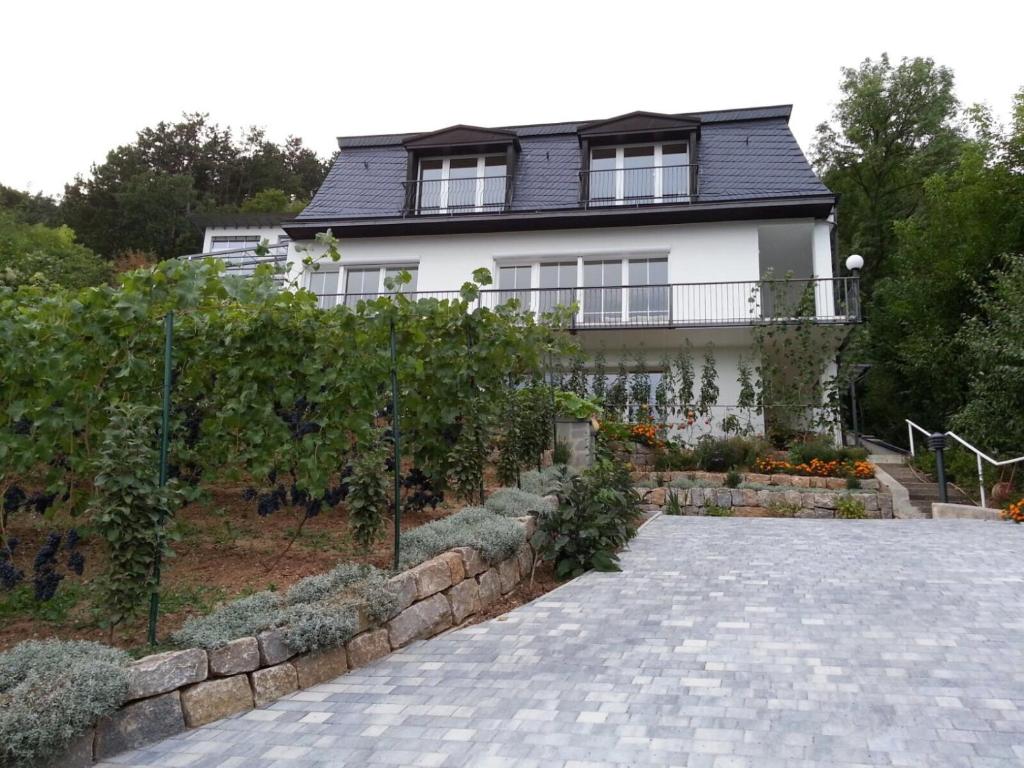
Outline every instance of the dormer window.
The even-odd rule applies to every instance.
[[[690,196],[690,169],[688,147],[685,142],[675,142],[618,146],[602,146],[591,149],[588,175],[589,202],[593,204],[614,205],[684,201]]]
[[[490,154],[420,159],[417,186],[417,212],[423,214],[438,213],[478,212],[503,209],[506,199],[507,163],[505,154]]]

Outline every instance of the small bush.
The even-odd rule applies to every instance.
[[[728,470],[724,479],[724,486],[730,488],[736,488],[742,483],[742,476],[735,470]]]
[[[64,751],[75,738],[92,726],[99,718],[111,713],[125,701],[128,688],[128,654],[93,642],[52,640],[40,641],[30,640],[0,654],[0,765],[35,765]]]
[[[733,516],[733,512],[731,508],[723,507],[716,504],[712,504],[704,507],[704,515],[708,516],[725,517]]]
[[[687,489],[697,486],[696,482],[688,478],[676,478],[669,483],[669,488],[682,489]]]
[[[677,443],[669,441],[665,446],[663,452],[659,452],[655,457],[655,469],[661,471],[686,471],[698,468],[698,461],[694,452],[684,448]]]
[[[800,505],[780,500],[770,502],[768,509],[769,513],[774,517],[791,518],[796,516],[802,509]]]
[[[664,509],[665,515],[678,516],[683,514],[682,506],[680,500],[679,495],[675,490],[671,490],[667,493]]]
[[[749,468],[754,466],[758,458],[770,452],[770,446],[761,438],[735,436],[723,438],[711,436],[704,436],[698,441],[694,454],[698,467],[706,471],[725,472],[731,469]]]
[[[571,445],[566,441],[561,439],[556,441],[553,451],[552,458],[554,464],[558,464],[567,465],[572,457]]]
[[[861,489],[862,485],[860,479],[855,476],[847,476],[845,486],[847,490],[856,490]]]
[[[553,510],[555,506],[553,502],[541,496],[515,488],[503,488],[493,492],[485,503],[485,508],[497,515],[508,517],[521,517],[531,514],[541,514]]]
[[[557,510],[541,518],[539,528],[532,542],[540,558],[554,562],[556,576],[563,579],[575,577],[591,569],[606,571],[618,570],[617,550],[636,534],[636,522],[640,513],[638,497],[632,486],[628,471],[621,465],[601,458],[593,466],[574,479],[559,492],[559,504]]]
[[[849,462],[866,460],[868,453],[866,449],[859,447],[836,446],[832,437],[819,435],[795,442],[789,447],[789,461],[794,464],[810,464],[814,459],[823,462]]]
[[[539,471],[533,470],[522,474],[520,480],[520,488],[524,491],[541,496],[557,493],[566,483],[579,474],[577,470],[567,465],[554,464]]]
[[[409,568],[453,548],[467,546],[478,550],[486,562],[494,564],[514,554],[524,541],[522,527],[515,521],[492,513],[485,508],[467,507],[450,517],[420,526],[402,535],[400,567]]]
[[[393,614],[397,601],[396,597],[386,584],[386,574],[372,566],[343,564],[329,572],[305,578],[295,584],[284,594],[266,591],[227,603],[205,616],[191,618],[172,637],[179,645],[212,649],[220,647],[237,638],[252,636],[269,629],[282,628],[286,644],[297,653],[343,644],[355,634],[360,606],[364,606],[373,621],[382,622]]]
[[[837,500],[835,517],[842,519],[862,519],[866,517],[865,506],[863,502],[849,495],[843,495]]]

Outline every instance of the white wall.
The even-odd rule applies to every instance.
[[[475,269],[486,266],[497,280],[497,267],[503,263],[515,263],[534,258],[545,260],[600,256],[667,256],[669,260],[669,283],[683,283],[758,280],[758,222],[731,222],[642,227],[373,238],[356,238],[340,242],[341,266],[398,263],[419,263],[418,291],[457,291],[463,283],[470,280]],[[313,241],[296,244],[308,248],[311,255],[323,252]]]

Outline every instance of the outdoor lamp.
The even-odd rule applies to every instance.
[[[855,276],[857,276],[864,265],[864,258],[858,254],[852,254],[847,257],[845,264],[846,268]]]

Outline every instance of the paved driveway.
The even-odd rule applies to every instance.
[[[707,766],[711,768],[880,765],[998,767],[1024,764],[1024,526],[964,521],[822,521],[660,517],[645,527],[623,558],[624,573],[587,575],[506,617],[411,646],[379,662],[274,704],[120,757],[112,765],[266,768],[383,765],[458,766]]]

